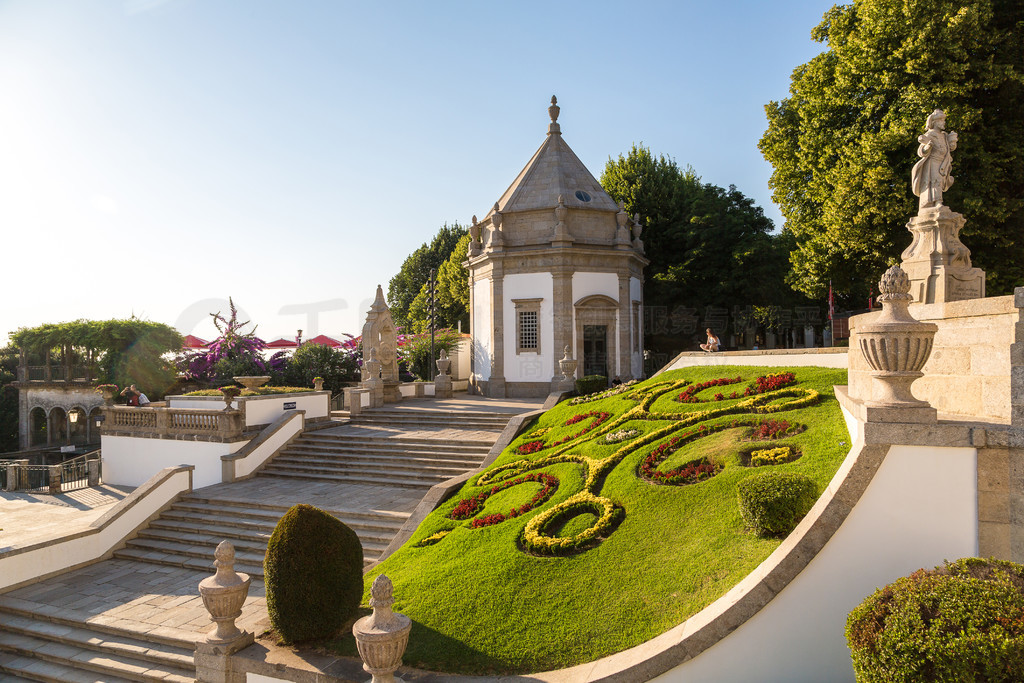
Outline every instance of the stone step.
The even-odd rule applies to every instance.
[[[246,539],[263,539],[268,541],[276,526],[276,521],[238,523],[233,520],[212,515],[196,515],[174,513],[171,517],[154,520],[150,525],[150,530],[169,531],[178,531],[188,534],[194,534],[214,538],[220,537]],[[359,522],[355,523],[344,522],[362,538],[393,537],[402,527],[401,520],[383,519],[378,523]]]
[[[428,443],[416,444],[406,444],[385,439],[371,442],[365,442],[343,439],[323,440],[299,440],[288,445],[287,449],[318,450],[322,449],[349,452],[419,454],[435,454],[440,453],[447,457],[454,458],[481,457],[489,453],[492,445],[484,445],[465,447],[447,441],[437,440]]]
[[[333,481],[343,483],[421,489],[428,489],[447,478],[443,478],[436,480],[408,479],[404,477],[389,477],[385,472],[357,473],[351,471],[341,474],[330,473],[294,472],[286,470],[272,470],[269,466],[259,472],[256,476],[268,476],[278,478],[285,478],[304,479],[322,481]]]
[[[290,446],[275,457],[323,458],[353,461],[357,460],[371,462],[391,462],[409,465],[436,465],[467,468],[475,468],[486,458],[485,454],[462,455],[451,457],[446,452],[418,452],[414,453],[387,451],[353,451],[343,447],[331,448],[296,448]]]
[[[211,562],[199,558],[149,551],[141,548],[125,547],[114,552],[114,558],[159,565],[189,569],[204,573],[212,574],[214,570]],[[236,561],[234,568],[236,572],[247,574],[255,580],[263,581],[264,577],[262,562],[255,564],[249,562]],[[364,549],[364,567],[370,566],[379,556],[381,552]]]
[[[466,469],[455,470],[444,468],[394,468],[378,465],[355,465],[347,466],[343,464],[329,467],[323,464],[306,464],[283,461],[279,463],[275,461],[259,472],[261,476],[274,476],[288,474],[299,477],[319,478],[314,475],[354,476],[363,478],[369,483],[386,486],[401,486],[411,483],[425,483],[428,487],[464,473]]]
[[[221,541],[230,539],[236,550],[250,550],[255,552],[261,549],[265,550],[271,536],[273,528],[266,532],[254,532],[216,525],[204,525],[194,524],[186,527],[179,523],[171,524],[156,519],[149,528],[139,532],[138,537],[150,538],[183,542],[215,549]],[[380,530],[375,533],[363,529],[355,532],[364,546],[382,543],[386,545],[396,532],[390,529]]]
[[[457,463],[453,464],[422,459],[413,459],[394,457],[360,457],[318,456],[307,454],[286,452],[274,459],[272,465],[280,467],[326,468],[331,469],[378,468],[391,472],[433,474],[456,476],[474,468],[472,463]]]
[[[267,523],[275,525],[289,508],[282,506],[226,500],[202,498],[193,494],[177,502],[166,512],[177,513],[171,516],[186,518],[181,512],[209,516],[226,525],[244,525],[255,523],[260,526]],[[325,510],[353,528],[364,526],[368,528],[380,527],[400,529],[408,517],[409,513],[378,510],[370,511],[333,510]]]
[[[98,681],[165,681],[169,683],[195,683],[194,668],[170,667],[105,649],[99,651],[57,641],[0,629],[0,651],[76,670],[82,670],[99,674]],[[58,668],[47,673],[59,681],[63,672]],[[47,667],[37,666],[37,670],[45,671]]]
[[[41,659],[0,651],[0,681],[34,681],[46,683],[127,683],[133,679],[86,671]]]
[[[129,635],[116,635],[97,631],[84,624],[77,625],[59,624],[22,615],[7,613],[0,624],[0,630],[57,642],[89,650],[112,652],[166,667],[181,669],[187,671],[194,669],[194,648],[179,647],[149,642]]]
[[[355,433],[303,435],[294,442],[326,443],[335,442],[350,445],[368,445],[387,444],[410,448],[420,447],[434,449],[440,444],[455,451],[468,451],[489,450],[495,439],[483,438],[467,438],[454,441],[447,437],[443,438],[392,436],[375,436],[359,432]]]
[[[509,422],[510,418],[490,416],[469,417],[461,416],[456,414],[418,413],[399,411],[370,411],[351,418],[349,424],[357,426],[371,424],[410,424],[421,425],[432,428],[441,428],[475,430],[501,430]]]
[[[396,407],[392,405],[364,410],[357,417],[362,417],[380,415],[420,416],[432,419],[449,419],[457,421],[461,419],[502,419],[507,422],[514,417],[515,413],[484,410],[429,408],[425,407],[420,408],[410,406]]]

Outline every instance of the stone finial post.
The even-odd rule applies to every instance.
[[[876,320],[859,328],[859,348],[865,360],[872,369],[873,384],[872,399],[865,402],[868,421],[895,422],[935,422],[937,412],[926,402],[914,398],[911,392],[911,384],[924,373],[920,371],[930,355],[937,325],[919,322],[910,315],[908,307],[912,301],[910,277],[898,266],[891,266],[880,279],[878,300],[883,306],[883,310]]]
[[[617,228],[615,240],[616,246],[628,249],[632,246],[630,225],[628,225],[629,217],[626,213],[624,207],[624,202],[618,202],[619,210],[616,215]]]
[[[358,620],[353,626],[353,634],[356,640],[359,653],[364,663],[363,669],[372,675],[371,683],[389,683],[402,680],[395,678],[394,673],[402,663],[401,659],[407,646],[411,623],[409,618],[401,614],[394,613],[391,608],[394,602],[392,582],[384,575],[379,575],[372,584],[370,605],[373,609],[373,614]]]
[[[481,250],[480,229],[476,215],[473,215],[471,225],[469,229],[471,239],[468,248],[468,257],[478,256]]]
[[[555,376],[552,380],[552,391],[573,391],[575,388],[575,377],[578,361],[574,360],[571,353],[570,346],[566,345],[563,352],[563,358],[558,361],[558,366],[562,376]]]
[[[206,642],[223,645],[247,639],[252,643],[252,634],[243,632],[235,626],[235,621],[241,614],[241,609],[247,596],[251,580],[248,575],[236,573],[234,567],[235,550],[232,544],[225,540],[218,545],[215,554],[216,574],[203,580],[199,583],[199,593],[216,626],[206,635]]]
[[[442,349],[439,357],[436,362],[438,373],[435,377],[434,381],[435,389],[435,398],[452,398],[453,393],[452,378],[449,372],[451,362],[447,355],[446,351]]]
[[[435,361],[439,375],[447,375],[451,362],[445,350],[441,349],[439,354],[439,358]]]

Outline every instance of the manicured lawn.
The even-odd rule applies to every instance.
[[[579,403],[563,402],[539,418],[498,460],[426,519],[411,541],[367,576],[366,589],[378,573],[386,573],[395,584],[396,610],[412,617],[414,625],[404,662],[415,667],[457,673],[519,673],[546,670],[587,662],[644,642],[683,621],[728,591],[779,546],[780,540],[759,538],[744,529],[736,498],[736,482],[766,467],[806,474],[823,490],[850,448],[850,440],[831,386],[846,383],[846,371],[817,368],[759,368],[717,367],[674,371],[628,388],[615,396]],[[749,468],[749,451],[790,445],[795,461]],[[752,429],[770,420],[789,422],[790,430],[774,439],[750,441]],[[793,371],[796,383],[758,393],[757,377]],[[356,654],[350,635],[331,644],[338,653]],[[693,387],[710,380],[740,377],[741,381],[694,391]]]

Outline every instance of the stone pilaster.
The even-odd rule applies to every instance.
[[[911,280],[911,293],[917,303],[937,303],[985,297],[985,273],[981,269],[972,267],[969,249],[959,240],[959,234],[965,222],[964,216],[951,210],[945,205],[935,207],[921,209],[918,215],[910,219],[906,227],[913,237],[911,245],[903,252],[901,266]]]
[[[491,303],[491,313],[492,361],[490,377],[488,383],[487,395],[492,398],[505,398],[504,361],[505,357],[504,344],[504,290],[503,285],[504,271],[500,260],[495,260],[491,270],[491,285],[490,289]]]
[[[629,272],[618,274],[618,312],[617,339],[617,367],[615,374],[624,382],[632,379],[631,372],[630,352],[631,348],[631,326],[632,310],[630,291],[630,279]]]
[[[573,314],[572,268],[565,266],[559,266],[552,269],[552,303],[553,345],[554,349],[573,348]],[[552,387],[560,383],[562,378],[557,355],[555,355],[552,371]]]

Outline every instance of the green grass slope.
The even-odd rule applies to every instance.
[[[367,587],[378,573],[386,573],[395,584],[396,608],[415,622],[404,661],[415,667],[458,673],[516,673],[545,670],[585,663],[641,643],[677,625],[721,596],[757,566],[779,545],[780,539],[759,538],[744,528],[737,503],[736,482],[767,467],[806,474],[823,490],[849,449],[849,438],[832,387],[846,382],[846,371],[816,368],[712,367],[674,371],[596,399],[565,401],[543,415],[488,468],[427,518],[410,541],[367,576]],[[779,464],[751,466],[751,451],[790,448]],[[793,372],[796,380],[777,388],[762,376]],[[771,420],[789,423],[787,432],[772,434]],[[355,650],[351,643],[338,642],[339,651]],[[753,439],[758,428],[767,439]]]

